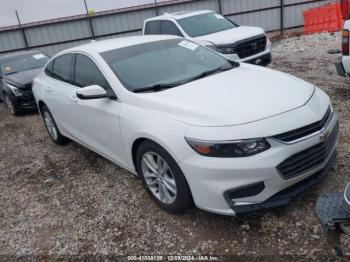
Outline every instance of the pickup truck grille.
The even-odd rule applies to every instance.
[[[332,116],[332,112],[330,106],[321,120],[306,126],[290,131],[274,136],[272,137],[275,139],[285,142],[290,142],[307,136],[314,133],[322,130],[328,121]]]
[[[242,40],[244,41],[238,43],[235,47],[235,51],[241,59],[257,54],[264,51],[266,49],[267,39],[265,35],[264,35],[256,37],[246,40]]]
[[[332,151],[336,143],[339,130],[339,123],[337,123],[335,127],[332,131],[327,141],[319,143],[288,158],[276,167],[283,178],[288,179],[295,177],[315,168],[320,165],[324,163]]]

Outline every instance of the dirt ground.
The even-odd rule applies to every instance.
[[[341,131],[338,149],[339,154],[329,177],[304,195],[296,199],[288,206],[257,214],[253,214],[242,217],[228,217],[212,214],[193,208],[183,215],[171,215],[159,209],[151,200],[143,188],[140,180],[107,160],[75,143],[60,147],[51,142],[39,115],[35,113],[13,118],[6,112],[4,104],[0,102],[0,256],[0,262],[4,258],[12,259],[20,257],[25,260],[37,256],[49,256],[49,258],[96,258],[95,256],[115,256],[115,258],[126,259],[125,255],[181,255],[200,254],[226,256],[228,260],[234,259],[279,260],[293,259],[304,260],[330,260],[334,258],[327,245],[314,212],[315,201],[321,193],[333,191],[342,192],[350,177],[350,80],[337,76],[333,62],[340,54],[328,54],[327,50],[340,47],[340,35],[321,34],[319,35],[288,38],[274,44],[272,68],[283,71],[302,78],[318,86],[330,95],[335,109],[339,114]],[[350,246],[350,238],[343,238],[344,246]],[[344,250],[350,255],[350,247]]]

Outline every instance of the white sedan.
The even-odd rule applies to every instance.
[[[212,212],[227,215],[233,215],[286,204],[294,196],[307,189],[326,175],[335,157],[338,134],[338,118],[331,106],[329,97],[317,87],[294,77],[277,71],[243,63],[232,62],[213,51],[185,39],[171,36],[138,36],[94,42],[64,51],[51,58],[44,71],[34,80],[33,90],[37,104],[51,137],[58,145],[73,140],[100,154],[131,172],[140,176],[148,192],[161,208],[174,213],[182,212],[193,203],[199,208]]]

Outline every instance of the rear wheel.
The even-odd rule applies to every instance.
[[[154,201],[163,209],[172,213],[181,213],[192,204],[192,200],[191,193],[187,182],[180,168],[174,159],[170,156],[168,152],[158,145],[150,141],[146,141],[141,144],[138,149],[136,158],[138,171],[142,179],[147,191]]]
[[[14,115],[15,116],[19,115],[18,114],[18,110],[15,104],[7,94],[4,94],[4,98],[6,106],[10,114]]]
[[[70,141],[69,140],[69,139],[63,136],[60,132],[49,109],[45,106],[44,105],[41,109],[41,113],[47,130],[51,138],[56,144],[63,145]]]

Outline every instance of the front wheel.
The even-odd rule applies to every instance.
[[[47,130],[51,138],[55,143],[59,145],[63,145],[70,141],[69,140],[69,139],[63,136],[60,132],[49,109],[45,106],[44,105],[41,109],[41,113]]]
[[[191,193],[187,182],[180,168],[174,159],[170,156],[168,152],[158,145],[147,140],[140,145],[137,151],[137,168],[145,186],[147,191],[154,201],[163,209],[172,213],[182,213],[185,209],[189,207],[192,201]]]

